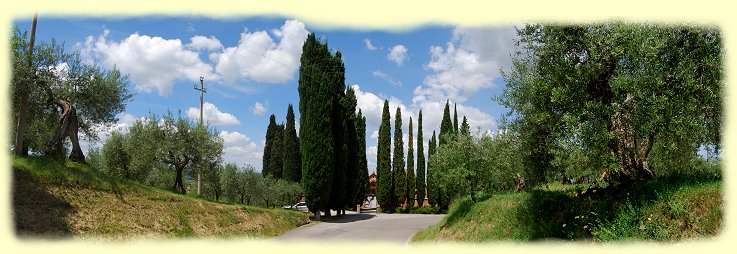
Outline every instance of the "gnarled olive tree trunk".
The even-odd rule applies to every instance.
[[[610,119],[609,128],[609,132],[613,134],[617,139],[609,144],[610,153],[618,158],[620,163],[620,168],[609,173],[609,181],[616,181],[621,183],[625,183],[634,180],[646,180],[655,176],[653,172],[649,169],[647,158],[652,147],[655,135],[651,132],[644,137],[638,137],[634,118],[637,108],[637,101],[629,93],[623,103],[612,103],[614,112]]]
[[[50,143],[47,148],[46,154],[55,157],[63,157],[63,142],[68,136],[72,144],[72,150],[69,157],[72,161],[79,162],[85,162],[85,157],[79,144],[78,133],[78,121],[76,109],[71,103],[60,99],[55,101],[56,105],[62,108],[62,115],[60,119],[60,126],[55,136]]]

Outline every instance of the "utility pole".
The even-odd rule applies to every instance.
[[[203,97],[206,90],[204,87],[204,82],[203,84],[204,78],[200,76],[200,85],[199,89],[195,84],[194,89],[200,91],[200,113],[199,126],[203,128]],[[198,168],[197,173],[197,195],[200,196],[201,194],[201,188],[202,184],[201,177],[201,168]]]
[[[31,87],[31,82],[35,82],[35,70],[33,70],[33,51],[35,40],[35,36],[37,20],[37,13],[35,13],[32,22],[32,28],[28,53],[28,65],[31,67],[33,75],[31,80],[25,84],[25,87],[21,88],[21,92],[19,100],[18,112],[18,116],[14,146],[14,155],[27,156],[27,150],[24,149],[24,139],[27,122],[28,99]]]

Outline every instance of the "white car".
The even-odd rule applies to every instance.
[[[305,202],[299,202],[299,203],[289,206],[291,205],[283,206],[284,210],[285,209],[295,210],[303,212],[309,212],[309,210]]]

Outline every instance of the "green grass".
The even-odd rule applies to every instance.
[[[564,185],[554,184],[527,192],[492,195],[481,195],[475,204],[468,197],[458,200],[452,204],[447,215],[440,223],[418,233],[414,241],[462,241],[475,242],[498,241],[531,241],[557,239],[596,241],[675,241],[717,236],[722,229],[723,206],[721,181],[717,179],[702,179],[690,177],[672,177],[668,178],[658,178],[643,184],[620,189],[606,188],[585,196],[575,194],[587,186],[581,185]]]
[[[235,237],[266,238],[281,234],[296,227],[310,222],[308,214],[280,209],[269,209],[215,202],[113,178],[92,169],[86,165],[67,161],[59,161],[42,157],[15,157],[13,161],[13,210],[16,235],[23,237],[84,237],[122,239],[140,238],[217,237]]]

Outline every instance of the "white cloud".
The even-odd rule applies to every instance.
[[[238,132],[233,132],[223,131],[219,133],[219,137],[223,139],[223,160],[227,163],[234,163],[241,166],[249,164],[255,167],[256,171],[260,172],[262,167],[263,147],[258,145],[245,135]]]
[[[212,67],[201,60],[197,52],[186,49],[179,39],[165,39],[161,37],[153,37],[136,33],[132,34],[120,42],[108,41],[107,35],[111,32],[107,29],[96,39],[89,35],[83,44],[79,43],[76,47],[87,61],[98,61],[108,68],[115,66],[123,73],[128,75],[138,91],[151,92],[155,89],[161,95],[167,96],[171,94],[174,80],[186,80],[197,82],[201,76],[209,80],[218,80],[219,78],[213,71]]]
[[[366,154],[368,170],[370,172],[376,172],[376,162],[378,149],[377,146],[368,146],[366,150]]]
[[[400,87],[402,86],[402,82],[383,72],[379,70],[376,70],[372,72],[373,77],[374,76],[380,78],[384,80],[393,86],[397,86]]]
[[[407,53],[407,49],[404,45],[398,44],[400,45],[396,45],[390,49],[390,52],[387,56],[387,60],[388,59],[394,62],[399,66],[401,66],[406,59],[408,58]]]
[[[257,102],[256,102],[254,106],[251,108],[251,112],[255,114],[260,116],[264,114],[267,110],[267,107],[262,104],[263,103]]]
[[[199,35],[190,38],[191,42],[185,46],[189,48],[196,50],[200,50],[205,49],[209,51],[213,51],[224,48],[223,47],[223,46],[219,40],[213,36],[208,37]]]
[[[366,38],[365,40],[364,38],[364,42],[367,49],[373,51],[377,49],[377,47],[375,47],[372,43],[370,39]]]
[[[221,75],[224,81],[229,84],[234,84],[236,80],[245,79],[268,83],[278,83],[292,80],[299,66],[299,61],[302,51],[302,46],[307,36],[308,32],[302,22],[294,20],[287,20],[281,28],[271,32],[281,39],[277,42],[265,31],[248,32],[246,28],[241,34],[239,44],[235,47],[227,47],[217,57],[216,72]]]
[[[424,67],[433,72],[423,80],[424,86],[418,86],[414,92],[413,103],[421,103],[425,101],[440,101],[449,98],[456,101],[463,102],[470,96],[476,94],[479,90],[492,87],[494,79],[500,78],[500,68],[508,68],[511,64],[510,55],[514,49],[515,30],[511,27],[497,28],[472,28],[460,27],[453,30],[453,38],[447,43],[446,47],[434,46],[430,47],[431,60]]]
[[[213,104],[209,102],[205,102],[203,106],[203,114],[204,122],[214,125],[224,126],[235,125],[239,125],[240,123],[235,116],[231,114],[222,112]],[[199,116],[200,112],[199,108],[190,107],[186,112],[187,116],[196,121],[199,121]]]
[[[137,120],[146,118],[142,117],[138,117],[124,112],[117,115],[118,121],[114,123],[105,125],[99,124],[92,126],[93,131],[97,133],[98,140],[92,140],[88,137],[82,132],[79,133],[79,141],[82,151],[86,154],[89,149],[92,148],[101,149],[103,144],[107,141],[107,139],[111,136],[112,132],[127,133],[129,129],[133,124]]]

